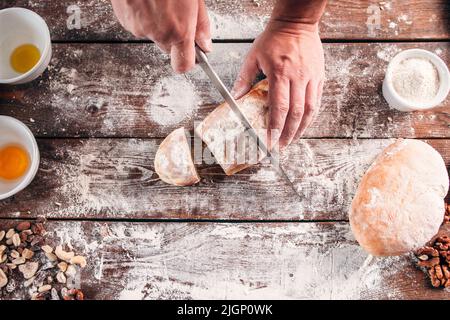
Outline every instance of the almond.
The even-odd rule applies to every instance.
[[[25,258],[21,257],[15,259],[11,262],[16,265],[21,265],[25,263],[26,262]]]
[[[22,253],[22,255],[25,259],[29,260],[30,259],[34,256],[34,252],[30,250],[27,248],[25,248]]]
[[[21,241],[20,237],[18,233],[15,233],[12,238],[13,245],[16,247],[18,247],[20,245]]]
[[[67,268],[68,268],[68,264],[66,262],[62,261],[63,262],[58,263],[58,267],[62,272],[66,272]]]
[[[14,250],[13,249],[10,253],[10,256],[14,259],[16,259],[20,257],[20,253],[18,251]]]
[[[46,253],[51,253],[53,252],[53,248],[48,245],[45,245],[40,248]]]
[[[51,253],[45,253],[46,256],[50,262],[54,262],[58,260],[57,256],[55,254]]]
[[[39,286],[38,292],[40,293],[50,291],[52,287],[50,286],[52,285],[44,285],[40,287]]]
[[[26,262],[28,263],[19,266],[19,270],[23,275],[26,280],[31,279],[36,273],[39,267],[39,264],[36,262]]]
[[[61,245],[60,245],[56,247],[55,252],[56,256],[61,260],[68,262],[74,257],[74,252],[67,252],[63,250]]]
[[[70,259],[70,263],[73,264],[79,265],[82,269],[83,268],[85,267],[87,263],[85,258],[82,256],[74,256],[74,257]]]
[[[13,229],[9,229],[6,234],[6,239],[11,239],[15,233],[15,230]]]
[[[67,281],[66,277],[63,272],[58,272],[58,274],[56,276],[57,281],[60,283],[65,284]]]

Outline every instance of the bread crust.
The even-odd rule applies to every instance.
[[[384,150],[371,166],[363,177],[358,188],[350,209],[349,215],[351,227],[356,239],[365,250],[374,256],[383,256],[400,255],[422,246],[437,233],[443,220],[445,209],[444,199],[448,191],[449,182],[448,173],[444,162],[440,154],[429,145],[419,140],[399,139]]]
[[[187,139],[185,129],[183,128],[178,128],[168,135],[160,145],[156,153],[154,163],[155,171],[164,182],[177,186],[190,186],[199,182],[200,178],[197,173],[192,159],[190,145]]]

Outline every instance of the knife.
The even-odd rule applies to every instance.
[[[294,192],[301,198],[295,187],[280,164],[278,156],[275,152],[271,152],[261,138],[257,134],[244,114],[240,110],[236,101],[212,67],[209,62],[207,56],[201,48],[196,45],[195,47],[196,51],[196,58],[197,62],[203,70],[229,106],[242,123],[251,137],[257,144],[259,148],[267,157],[277,170],[289,183]]]

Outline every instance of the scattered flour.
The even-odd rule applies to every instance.
[[[392,8],[392,3],[389,1],[383,1],[379,2],[380,5],[383,10],[391,10]]]
[[[250,181],[269,182],[276,182],[279,178],[277,171],[272,167],[261,167],[258,171],[257,173],[251,175],[250,177]]]
[[[413,23],[414,22],[410,19],[409,19],[408,15],[404,14],[402,14],[398,17],[398,21],[401,22],[402,22],[408,25],[412,25]]]
[[[382,60],[388,62],[399,52],[402,50],[395,45],[384,45],[386,46],[382,46],[380,50],[377,51],[377,57]]]
[[[222,15],[210,10],[209,14],[211,26],[211,31],[213,39],[234,39],[232,38],[250,39],[254,38],[263,31],[266,24],[269,19],[269,15],[252,15],[249,19],[249,16],[241,14],[229,15]]]
[[[395,22],[391,21],[390,23],[389,21],[389,28],[393,29],[397,28],[397,24]]]
[[[315,141],[300,140],[300,146],[294,152],[294,148],[288,149],[282,156],[281,163],[296,163],[298,166],[285,166],[286,173],[303,199],[309,199],[302,201],[304,215],[308,212],[345,212],[350,204],[359,184],[361,178],[382,150],[394,140],[388,139],[381,140],[356,140],[350,145],[336,145],[335,141],[326,142],[322,140],[320,149],[314,146]]]
[[[193,116],[200,102],[194,86],[184,75],[175,75],[160,80],[154,87],[147,105],[146,111],[154,121],[160,125],[175,125],[188,118]]]
[[[200,227],[180,225],[165,231],[159,225],[150,228],[160,230],[154,240],[159,242],[169,236],[173,240],[177,239],[174,243],[168,242],[158,251],[154,251],[152,241],[148,242],[148,248],[142,247],[138,249],[129,246],[133,259],[132,268],[122,276],[120,299],[312,299],[350,299],[379,298],[387,295],[390,299],[402,298],[396,290],[396,283],[392,281],[399,272],[403,272],[410,262],[409,257],[377,258],[369,256],[355,243],[347,224],[339,224],[327,227],[313,224],[244,225],[228,224],[217,224]],[[140,236],[131,229],[128,237],[136,239],[136,243],[141,243]],[[239,258],[229,260],[230,255],[235,257],[237,248],[239,248]],[[178,236],[181,231],[184,235],[178,240]],[[107,268],[111,269],[116,266],[110,264]],[[154,236],[156,231],[149,231]]]

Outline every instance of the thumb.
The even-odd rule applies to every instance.
[[[195,40],[202,50],[206,52],[212,52],[212,45],[210,29],[210,24],[209,19],[204,0],[199,0],[198,12],[196,32]]]
[[[256,59],[251,56],[247,56],[241,68],[238,76],[235,82],[231,94],[237,99],[241,97],[245,94],[251,89],[253,82],[258,74],[259,73],[259,69],[257,64]]]

